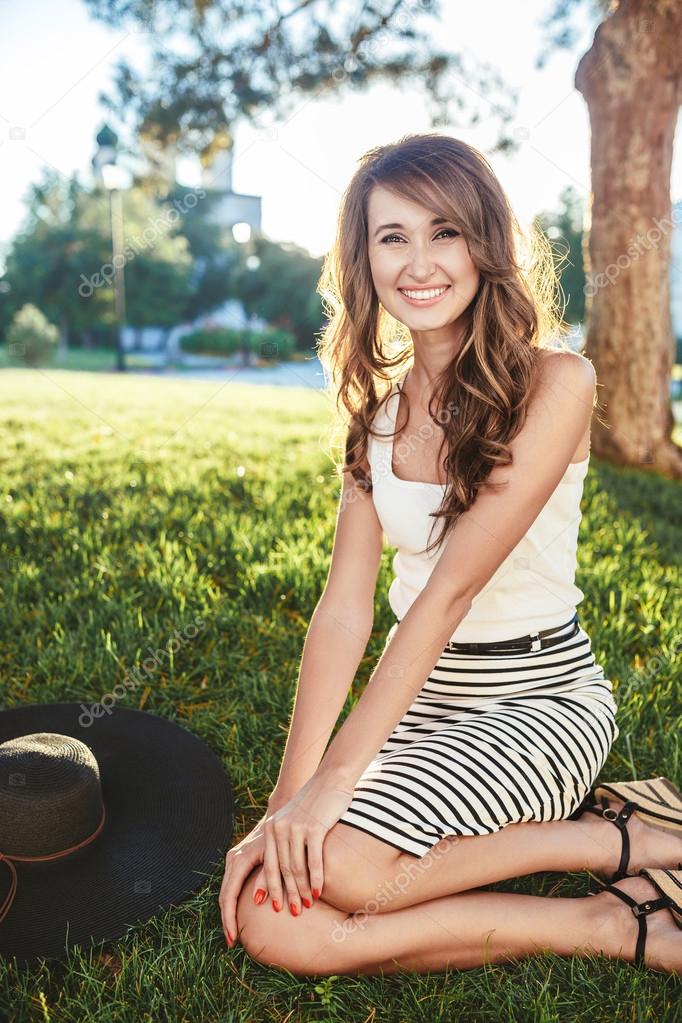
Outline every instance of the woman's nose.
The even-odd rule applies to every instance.
[[[414,277],[421,279],[427,279],[434,273],[435,266],[426,246],[413,245],[411,249],[408,269]]]

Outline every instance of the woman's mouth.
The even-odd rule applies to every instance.
[[[399,288],[397,289],[406,302],[414,306],[429,306],[437,303],[450,288],[450,284],[440,287],[424,289],[407,289]]]

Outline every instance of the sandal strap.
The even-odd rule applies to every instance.
[[[670,908],[671,900],[665,895],[639,903],[625,892],[609,884],[602,884],[603,889],[615,895],[629,906],[638,923],[638,932],[635,953],[635,966],[643,965],[647,933],[647,926],[646,917],[651,913],[664,908]]]
[[[630,854],[630,842],[626,824],[639,805],[633,801],[626,801],[618,812],[611,808],[606,797],[602,797],[602,816],[618,827],[621,833],[622,844],[620,860],[616,871],[611,880],[613,882],[626,877]]]
[[[604,885],[604,889],[617,896],[630,907],[637,919],[638,925],[638,931],[635,952],[635,965],[640,966],[643,962],[647,931],[647,922],[646,920],[647,912],[636,912],[640,909],[640,905],[634,899],[626,893],[610,885]],[[643,906],[647,904],[640,904]]]
[[[626,878],[630,855],[630,842],[626,824],[639,805],[633,801],[626,801],[618,812],[610,806],[610,802],[606,796],[601,796],[601,806],[592,804],[584,801],[578,809],[582,812],[586,810],[600,816],[609,821],[619,828],[622,842],[620,859],[616,871],[610,879],[611,883]]]

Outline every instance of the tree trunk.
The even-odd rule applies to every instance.
[[[587,331],[585,353],[595,366],[598,380],[597,408],[592,427],[592,450],[616,464],[643,466],[675,478],[682,478],[682,450],[670,439],[674,424],[670,395],[670,380],[674,351],[669,282],[670,244],[674,224],[671,207],[670,185],[674,135],[682,93],[682,4],[677,0],[622,0],[612,15],[597,28],[592,46],[579,62],[574,83],[586,100],[590,117],[592,188],[588,245],[585,250]]]

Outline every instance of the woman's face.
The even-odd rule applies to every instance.
[[[378,299],[390,315],[407,326],[413,332],[441,331],[445,327],[456,324],[474,299],[479,285],[480,274],[470,257],[465,239],[452,224],[439,218],[429,209],[400,197],[378,184],[371,190],[368,201],[368,252],[372,276]]]

